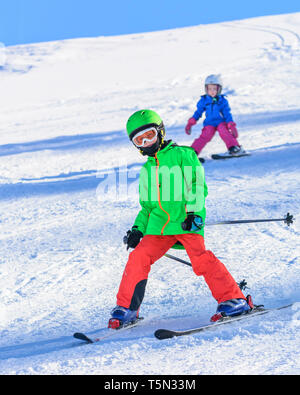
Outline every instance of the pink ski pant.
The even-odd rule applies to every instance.
[[[211,141],[216,131],[218,131],[221,138],[224,142],[226,145],[227,149],[233,146],[239,146],[237,139],[233,137],[231,133],[229,131],[225,122],[223,122],[216,127],[209,125],[205,126],[202,130],[202,132],[199,138],[195,139],[192,145],[192,148],[199,154],[206,144],[210,141]]]

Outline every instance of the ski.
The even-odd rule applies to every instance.
[[[95,343],[93,342],[97,339],[93,340],[88,337],[83,333],[77,332],[79,333],[75,333],[74,332],[73,337],[79,340],[81,340],[87,343]]]
[[[242,152],[244,153],[236,154],[232,155],[228,153],[222,154],[212,154],[211,157],[212,159],[217,160],[227,159],[243,157],[248,156],[252,155],[251,154],[246,152]]]
[[[190,335],[196,333],[203,332],[207,330],[215,328],[222,325],[232,323],[238,321],[244,320],[253,316],[261,315],[266,314],[270,312],[284,309],[292,306],[292,304],[288,304],[290,305],[285,305],[280,307],[274,308],[266,309],[260,306],[256,307],[248,313],[239,316],[233,317],[225,317],[218,321],[217,322],[191,329],[179,331],[170,330],[166,329],[160,329],[156,330],[154,334],[157,339],[162,340],[181,336]]]
[[[102,341],[124,331],[132,328],[138,325],[141,320],[143,320],[142,316],[135,321],[134,322],[120,328],[121,329],[116,329],[104,328],[99,330],[99,332],[102,331],[105,333],[99,337],[95,338],[90,337],[85,334],[81,332],[77,332],[73,334],[73,337],[78,340],[80,340],[86,343],[86,344],[90,344]]]

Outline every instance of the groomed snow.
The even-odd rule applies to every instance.
[[[299,318],[300,314],[300,242],[300,13],[296,13],[134,35],[80,39],[10,47],[6,49],[6,62],[0,69],[0,316],[0,374],[6,374],[260,374],[300,374]],[[226,265],[237,281],[246,279],[255,302],[270,307],[293,303],[291,308],[189,337],[158,341],[152,335],[160,327],[183,329],[205,322],[215,310],[216,304],[202,278],[196,277],[189,267],[165,258],[153,265],[141,311],[145,319],[140,326],[97,344],[83,347],[71,335],[76,331],[95,332],[107,324],[127,257],[122,237],[131,226],[139,208],[135,178],[144,160],[128,141],[125,131],[126,121],[133,112],[142,108],[152,108],[164,118],[168,137],[180,144],[190,145],[201,130],[201,122],[194,128],[192,137],[185,136],[184,127],[203,91],[203,82],[206,75],[220,72],[240,135],[239,141],[253,156],[224,162],[208,160],[204,165],[209,192],[207,200],[207,221],[260,218],[281,218],[289,211],[298,219],[292,227],[277,223],[206,227],[206,244]],[[131,179],[130,194],[116,197],[114,193],[103,196],[99,187],[105,175],[126,177],[126,165]],[[213,153],[226,151],[223,143],[217,135],[202,153],[207,158]],[[185,253],[171,251],[175,255],[187,259]]]

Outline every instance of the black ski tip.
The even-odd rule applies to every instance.
[[[162,329],[157,329],[154,334],[157,339],[162,340],[172,338],[177,335],[176,334],[176,333],[170,330]]]
[[[73,337],[79,340],[85,341],[85,342],[89,343],[93,343],[93,341],[84,334],[82,333],[75,333],[74,332]]]

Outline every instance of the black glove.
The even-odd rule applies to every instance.
[[[136,228],[138,227],[134,227],[130,230],[128,230],[126,236],[124,236],[123,240],[124,244],[127,244],[127,250],[130,248],[134,248],[138,245],[140,241],[143,236],[143,233]]]
[[[187,215],[187,217],[184,222],[181,223],[181,226],[184,231],[195,231],[199,230],[204,226],[203,221],[201,216],[196,215],[192,212],[188,212]]]

